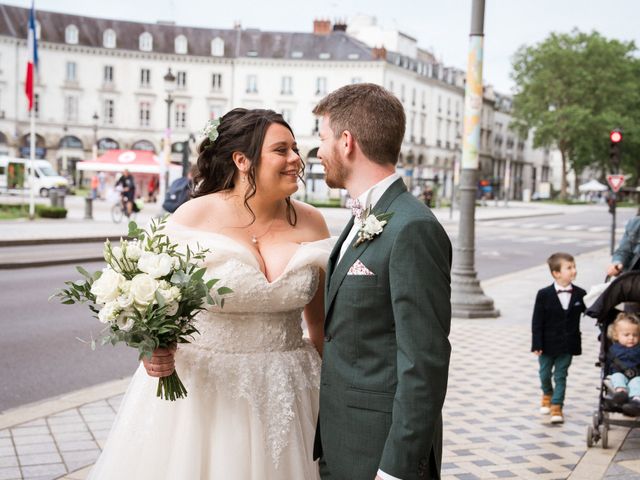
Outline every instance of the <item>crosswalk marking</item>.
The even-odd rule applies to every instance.
[[[609,228],[600,226],[598,227],[591,227],[587,229],[587,231],[592,232],[603,232],[607,230]]]
[[[573,231],[581,230],[587,228],[587,226],[585,225],[569,225],[565,227],[566,230]]]
[[[549,224],[547,225],[543,225],[541,228],[545,230],[548,230],[557,229],[563,226],[560,224]]]

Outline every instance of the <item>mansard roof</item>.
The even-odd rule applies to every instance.
[[[103,33],[108,29],[112,29],[116,34],[116,50],[126,50],[139,51],[139,35],[148,31],[153,37],[153,53],[175,54],[174,39],[181,34],[188,39],[188,55],[211,57],[211,41],[216,38],[221,38],[224,42],[224,57],[229,58],[247,57],[266,58],[294,58],[308,60],[355,60],[366,61],[374,59],[370,47],[338,30],[325,35],[291,32],[268,32],[255,29],[222,29],[181,26],[163,23],[143,23],[90,17],[38,10],[35,17],[40,24],[40,41],[56,43],[65,43],[65,28],[72,24],[79,28],[78,45],[99,48],[103,48]],[[0,35],[26,39],[29,13],[29,9],[0,4]]]

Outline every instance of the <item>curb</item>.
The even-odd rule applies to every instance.
[[[45,417],[89,403],[101,400],[125,392],[131,380],[131,376],[125,378],[104,383],[33,403],[14,408],[0,413],[0,430],[41,418]]]

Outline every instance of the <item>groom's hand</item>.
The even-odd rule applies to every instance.
[[[171,375],[175,369],[175,362],[174,355],[176,350],[175,346],[168,349],[166,348],[159,348],[154,351],[151,358],[143,357],[143,364],[149,376],[156,377],[165,377]]]

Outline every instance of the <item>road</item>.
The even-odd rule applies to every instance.
[[[102,325],[90,316],[86,306],[64,306],[55,301],[47,301],[48,297],[67,280],[79,278],[72,265],[0,271],[0,304],[3,308],[0,319],[0,411],[93,385],[130,375],[137,366],[137,352],[123,346],[103,346],[92,352],[88,344],[77,339],[99,338]],[[603,206],[602,210],[592,210],[587,212],[499,221],[477,221],[476,226],[476,267],[480,279],[487,279],[542,264],[552,252],[562,250],[577,254],[608,247],[610,235],[610,216]],[[328,221],[332,234],[338,235],[345,216],[337,212]],[[621,237],[622,226],[635,213],[632,209],[619,212],[617,240]],[[445,223],[445,227],[455,243],[457,226]],[[89,271],[101,268],[101,263],[91,263],[84,265]],[[101,244],[95,244],[96,251],[101,249]],[[576,283],[580,284],[579,272]]]

